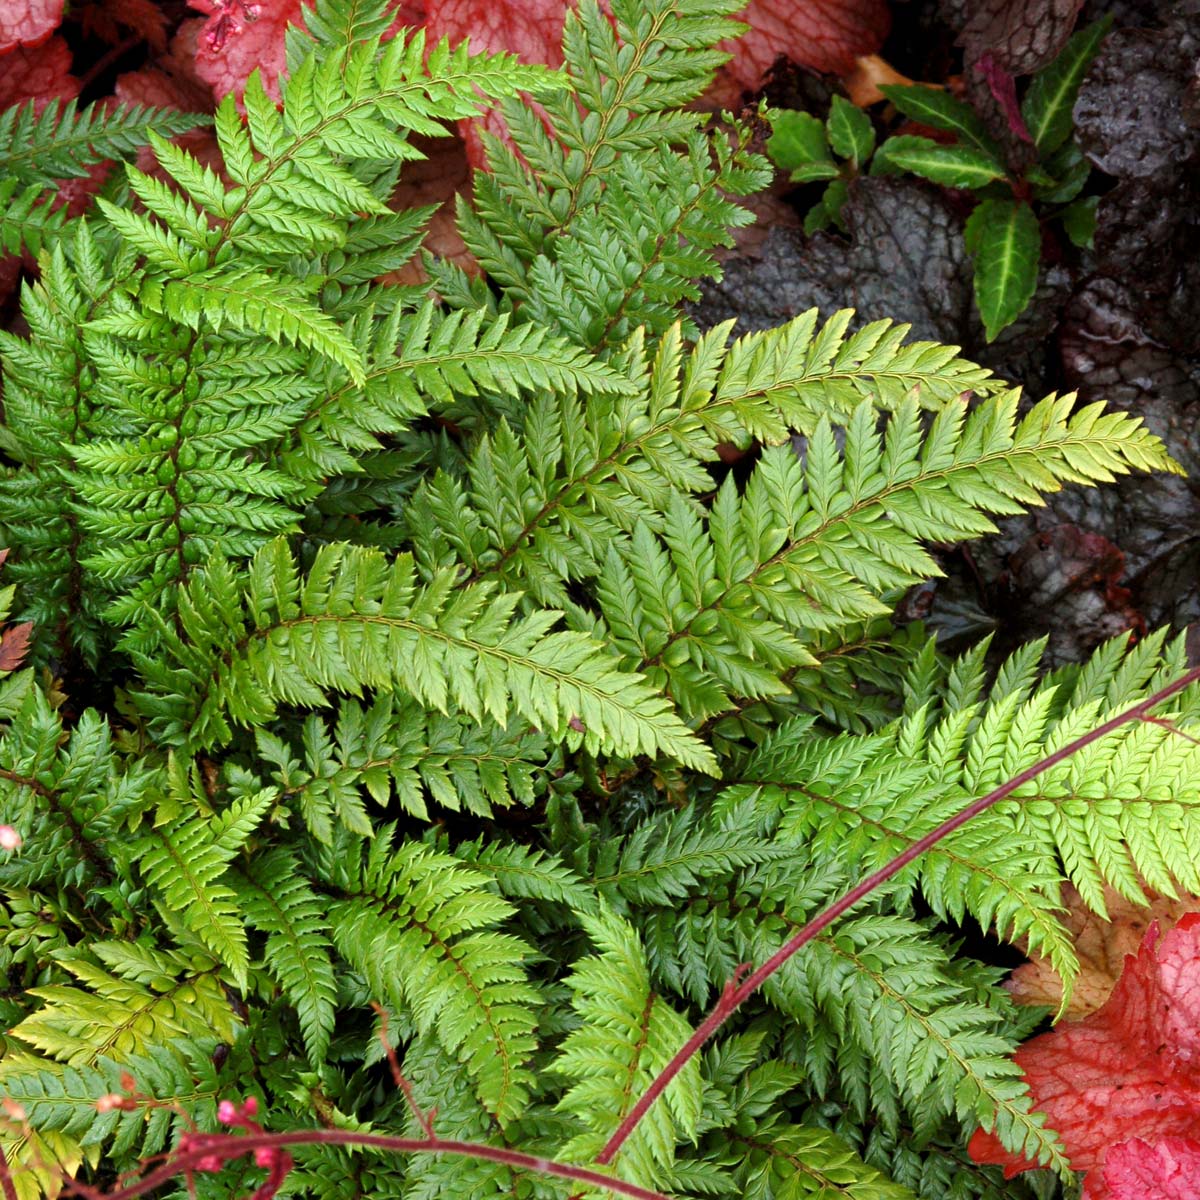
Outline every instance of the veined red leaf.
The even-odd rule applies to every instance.
[[[1108,1182],[1108,1156],[1133,1137],[1154,1148],[1168,1139],[1192,1138],[1200,1124],[1200,913],[1188,913],[1160,940],[1158,923],[1151,925],[1137,953],[1126,958],[1124,972],[1106,1004],[1081,1022],[1065,1024],[1024,1044],[1014,1056],[1029,1085],[1035,1107],[1047,1114],[1048,1124],[1060,1134],[1072,1168],[1086,1172],[1085,1200],[1129,1200],[1136,1193]],[[974,1161],[1002,1165],[1010,1177],[1036,1164],[1006,1150],[994,1135],[980,1130],[972,1138],[968,1149]],[[1118,1179],[1134,1167],[1125,1151],[1112,1161],[1112,1177]],[[1171,1200],[1196,1193],[1142,1191],[1138,1200]]]
[[[0,7],[0,55],[19,46],[37,46],[50,37],[61,22],[64,0],[6,0]]]

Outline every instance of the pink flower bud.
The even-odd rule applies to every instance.
[[[227,1100],[223,1100],[218,1104],[217,1117],[220,1122],[226,1124],[233,1124],[238,1118],[238,1112],[236,1107],[232,1101]]]
[[[119,1094],[109,1093],[98,1098],[95,1103],[96,1110],[100,1113],[106,1113],[115,1110],[119,1110],[124,1108],[126,1104],[125,1098]]]
[[[194,1169],[198,1171],[213,1172],[219,1172],[223,1166],[222,1160],[216,1155],[207,1155],[196,1161]]]
[[[253,1096],[248,1096],[245,1100],[242,1106],[242,1113],[248,1117],[254,1117],[258,1111],[257,1099]]]
[[[10,852],[20,848],[23,843],[23,839],[16,829],[10,825],[4,824],[0,824],[0,848]]]
[[[270,1147],[260,1147],[254,1153],[254,1160],[256,1165],[260,1167],[269,1168],[274,1166],[278,1157],[278,1153],[277,1149]]]

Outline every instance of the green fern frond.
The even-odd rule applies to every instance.
[[[747,1200],[914,1200],[915,1194],[907,1188],[894,1183],[865,1163],[843,1139],[820,1127],[781,1124],[746,1131],[730,1138],[730,1157],[738,1161],[737,1175],[740,1193]]]
[[[932,1131],[946,1114],[986,1125],[1037,1161],[1062,1170],[1067,1163],[1056,1135],[1045,1128],[1044,1118],[1034,1113],[1021,1070],[1010,1060],[1011,1043],[998,1032],[999,1013],[973,999],[970,988],[956,978],[946,953],[932,954],[928,935],[906,918],[878,915],[842,923],[835,932],[817,939],[804,961],[791,960],[765,988],[765,995],[808,1029],[803,1065],[814,1080],[828,1079],[833,1069],[856,1110],[898,1115],[898,1104],[916,1124],[917,1137]],[[776,935],[759,933],[745,949],[759,962],[776,942]]]
[[[228,866],[274,801],[274,791],[267,790],[237,800],[219,817],[186,815],[155,826],[145,833],[134,848],[141,874],[171,912],[182,915],[207,949],[228,968],[238,985],[245,987],[249,960],[244,924],[237,902],[237,893],[223,880]],[[179,795],[176,789],[175,804],[186,804],[189,797]]]
[[[944,407],[923,438],[917,404],[909,398],[892,417],[880,442],[873,405],[861,402],[846,428],[844,450],[838,451],[831,426],[822,423],[809,440],[803,463],[786,446],[766,450],[741,496],[731,478],[717,492],[706,523],[680,498],[667,508],[662,547],[648,531],[638,530],[630,542],[612,544],[597,593],[612,636],[629,663],[674,697],[686,716],[705,718],[727,709],[733,696],[761,697],[786,694],[785,673],[814,662],[803,642],[814,635],[887,614],[883,597],[940,571],[922,542],[976,536],[994,527],[986,514],[1013,512],[1061,486],[1154,462],[1171,465],[1157,438],[1116,414],[1101,419],[1090,409],[1070,417],[1071,398],[1047,398],[1017,424],[1015,393],[986,399],[968,415],[962,401]]]
[[[245,873],[231,872],[228,878],[239,899],[248,925],[268,934],[264,955],[266,965],[294,1006],[310,1060],[317,1065],[324,1060],[334,1022],[336,987],[324,908],[307,882],[296,859],[284,849],[276,848],[261,856]]]
[[[121,863],[128,860],[121,829],[153,803],[159,783],[158,772],[142,763],[126,771],[119,770],[109,726],[94,710],[86,710],[69,732],[41,687],[25,687],[8,728],[0,723],[0,820],[15,827],[27,842],[25,853],[0,863],[0,881],[6,887],[92,887],[111,882]]]
[[[600,894],[613,907],[670,906],[673,902],[703,889],[708,880],[729,876],[741,868],[767,863],[789,855],[789,849],[756,835],[748,813],[734,813],[719,823],[703,820],[697,811],[688,809],[645,821],[623,844],[609,838],[598,849],[593,883]]]
[[[765,159],[749,150],[750,133],[734,122],[730,139],[724,130],[706,130],[704,117],[678,107],[697,97],[726,56],[716,45],[739,32],[732,0],[655,0],[650,4],[614,3],[609,16],[592,0],[566,14],[563,43],[565,69],[575,96],[547,98],[544,119],[514,101],[501,106],[515,150],[487,138],[490,172],[476,175],[474,210],[460,202],[457,219],[466,244],[521,317],[548,326],[591,348],[615,346],[640,325],[657,335],[672,324],[680,301],[698,296],[695,280],[721,274],[712,249],[731,244],[731,231],[751,221],[750,214],[727,198],[765,188],[771,174]],[[429,264],[443,296],[472,295],[454,267]]]
[[[546,738],[532,733],[508,731],[491,721],[477,723],[427,710],[384,693],[367,709],[353,699],[342,700],[332,735],[317,715],[308,717],[302,729],[303,763],[283,740],[261,729],[256,735],[260,756],[277,768],[273,775],[283,789],[285,803],[296,806],[312,836],[322,843],[331,842],[334,820],[353,832],[369,835],[372,827],[361,796],[364,791],[377,805],[385,806],[392,797],[412,816],[428,819],[427,796],[446,809],[489,816],[495,808],[533,801],[535,771],[546,755]]]
[[[552,631],[554,611],[514,619],[515,594],[499,595],[488,584],[456,590],[454,576],[444,572],[427,587],[417,587],[411,559],[404,555],[390,566],[380,553],[341,545],[322,547],[303,581],[287,545],[278,540],[258,553],[244,577],[216,559],[194,578],[179,603],[182,638],[164,625],[159,633],[174,662],[166,672],[147,660],[143,670],[156,689],[142,694],[141,702],[169,744],[212,745],[230,738],[227,716],[245,724],[263,724],[279,700],[311,706],[325,704],[326,689],[357,693],[363,688],[402,689],[431,709],[452,708],[506,725],[517,712],[555,737],[569,737],[582,724],[579,740],[589,747],[625,754],[664,752],[703,770],[712,768],[710,755],[663,701],[634,674],[622,672],[595,651],[595,642],[581,633]]]
[[[22,587],[22,617],[35,621],[34,660],[43,659],[51,650],[64,659],[77,652],[94,663],[104,643],[101,614],[106,596],[82,561],[95,548],[78,512],[80,496],[70,448],[85,436],[96,404],[85,388],[94,378],[83,331],[111,285],[105,270],[121,271],[129,263],[119,255],[105,262],[106,239],[94,237],[90,226],[82,221],[42,259],[41,280],[22,289],[22,311],[32,333],[28,340],[0,332],[6,423],[0,434],[0,449],[22,469],[0,476],[0,515],[6,543],[23,547],[9,570]]]
[[[995,392],[1001,383],[989,372],[959,357],[958,348],[925,341],[906,342],[910,327],[887,320],[874,321],[849,334],[853,311],[841,310],[818,328],[818,311],[810,310],[777,329],[747,334],[732,344],[713,392],[716,405],[734,403],[745,428],[763,441],[778,442],[792,429],[812,434],[823,417],[835,422],[849,419],[865,397],[882,410],[894,411],[913,394],[921,407],[935,412],[968,391],[980,395]]]
[[[147,1047],[146,1053],[100,1058],[90,1065],[66,1066],[25,1054],[7,1054],[0,1066],[0,1090],[26,1112],[31,1125],[42,1133],[57,1132],[84,1148],[107,1146],[114,1155],[132,1152],[148,1157],[161,1152],[176,1133],[187,1127],[182,1111],[212,1110],[220,1096],[220,1086],[210,1058],[210,1048],[178,1039]],[[127,1111],[114,1107],[99,1113],[96,1100],[105,1095],[121,1094],[129,1077],[135,1080],[140,1095],[163,1102],[158,1106]]]
[[[510,899],[542,901],[554,907],[557,914],[569,913],[574,921],[574,914],[592,914],[598,909],[599,903],[595,891],[557,859],[541,850],[528,848],[518,843],[499,844],[481,841],[462,843],[449,851],[473,868],[491,879],[502,895]]]
[[[408,1015],[420,1031],[435,1030],[446,1051],[458,1060],[474,1081],[479,1098],[502,1123],[517,1117],[526,1106],[533,1080],[526,1062],[534,1048],[533,1032],[538,993],[527,981],[525,963],[530,949],[516,938],[496,928],[513,913],[512,906],[485,888],[486,876],[466,868],[457,859],[412,842],[393,845],[389,830],[376,834],[363,863],[338,863],[335,880],[351,898],[332,903],[328,919],[338,953],[366,978],[374,993]]]
[[[163,1045],[176,1039],[233,1041],[235,1024],[214,961],[175,952],[142,950],[126,942],[94,942],[91,955],[75,950],[58,955],[62,966],[84,986],[53,985],[31,990],[30,994],[44,1003],[10,1032],[13,1037],[74,1068],[95,1066],[104,1058],[140,1053],[140,1048]]]
[[[591,1161],[632,1105],[691,1032],[685,1020],[651,990],[644,952],[633,928],[609,911],[580,919],[598,954],[578,961],[566,981],[573,994],[572,1004],[582,1024],[564,1040],[551,1069],[570,1083],[557,1108],[572,1115],[583,1128],[560,1151],[567,1161]],[[702,1086],[698,1062],[691,1060],[667,1088],[662,1102],[651,1109],[612,1162],[621,1177],[651,1186],[670,1177],[677,1143],[694,1139],[701,1114]]]
[[[0,180],[10,176],[21,185],[49,186],[59,180],[86,176],[90,167],[105,160],[127,158],[146,145],[152,132],[168,139],[208,122],[207,116],[121,103],[112,108],[94,103],[81,111],[74,100],[51,99],[42,106],[29,102],[0,111]]]
[[[22,186],[16,178],[0,179],[0,249],[9,254],[20,254],[24,248],[36,255],[62,232],[67,222],[66,208],[52,209],[47,191],[40,185]]]

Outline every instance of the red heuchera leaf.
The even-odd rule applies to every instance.
[[[288,24],[299,24],[303,0],[189,0],[190,7],[210,16],[198,39],[196,51],[196,74],[210,85],[217,100],[231,92],[240,97],[250,74],[257,68],[267,92],[278,98],[278,78],[285,65],[285,32]]]
[[[742,89],[753,91],[761,87],[765,75],[780,55],[819,72],[849,74],[858,57],[875,53],[882,45],[891,27],[887,0],[753,0],[737,17],[751,27],[740,39],[722,45],[735,56],[723,69],[723,75]]]
[[[1170,1136],[1151,1146],[1137,1137],[1113,1147],[1107,1154],[1103,1170],[1103,1178],[1109,1200],[1200,1200],[1200,1140]]]
[[[509,52],[517,54],[526,63],[542,63],[553,66],[561,65],[561,41],[566,5],[560,0],[427,0],[425,26],[431,42],[447,36],[453,45],[469,39],[473,51]]]
[[[5,0],[0,5],[0,55],[20,45],[35,46],[45,41],[61,23],[64,0]]]
[[[71,99],[78,95],[80,84],[70,73],[72,62],[70,50],[64,40],[56,36],[36,47],[20,47],[6,55],[0,62],[0,108],[15,105],[32,98],[39,112],[52,98]]]
[[[1063,1025],[1024,1044],[1014,1056],[1029,1085],[1035,1107],[1047,1115],[1048,1125],[1059,1132],[1072,1167],[1086,1172],[1084,1200],[1115,1200],[1104,1174],[1107,1153],[1117,1145],[1136,1137],[1154,1146],[1169,1138],[1193,1137],[1200,1126],[1200,913],[1188,913],[1160,941],[1158,924],[1151,924],[1136,955],[1126,957],[1125,969],[1106,1004],[1081,1022]],[[1003,1165],[1007,1177],[1036,1165],[1005,1150],[995,1136],[980,1130],[972,1138],[968,1149],[975,1161]]]

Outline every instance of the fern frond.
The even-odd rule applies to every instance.
[[[511,905],[484,888],[486,877],[465,867],[456,859],[415,843],[393,845],[389,830],[375,837],[363,863],[338,863],[336,881],[352,898],[332,903],[328,912],[333,941],[342,957],[366,978],[374,993],[409,1015],[420,1031],[435,1030],[440,1041],[472,1077],[481,1102],[504,1123],[519,1115],[526,1106],[533,1079],[525,1062],[534,1048],[533,1032],[539,995],[527,982],[524,962],[530,951],[520,940],[495,928],[514,912]]]
[[[177,1133],[188,1127],[181,1112],[213,1109],[221,1091],[207,1047],[178,1039],[147,1047],[144,1053],[98,1058],[92,1065],[66,1066],[24,1053],[6,1055],[0,1066],[0,1091],[24,1109],[31,1125],[41,1133],[56,1132],[76,1142],[82,1149],[106,1145],[114,1156],[131,1152],[146,1157],[162,1152]],[[139,1094],[164,1103],[147,1108],[97,1110],[97,1100],[103,1095],[121,1094],[128,1078],[134,1078]]]
[[[49,186],[59,180],[87,176],[88,168],[107,159],[127,158],[147,143],[152,132],[168,139],[208,122],[206,115],[124,104],[109,107],[94,103],[81,111],[75,101],[54,99],[36,107],[33,101],[0,110],[0,180],[10,176],[20,185]]]
[[[827,1079],[836,1062],[837,1076],[859,1112],[894,1113],[897,1101],[915,1122],[918,1135],[933,1130],[946,1114],[984,1124],[1024,1150],[1033,1160],[1062,1169],[1066,1161],[1056,1135],[1045,1128],[1043,1116],[1034,1113],[1023,1076],[1011,1059],[1011,1043],[997,1032],[998,1012],[974,999],[968,986],[958,980],[946,954],[915,923],[905,918],[878,915],[847,922],[813,944],[813,952],[801,962],[793,958],[764,989],[769,999],[803,1023],[809,1031],[802,1063],[815,1080]],[[753,938],[753,961],[762,961],[778,937],[759,934]]]
[[[0,723],[0,820],[17,828],[27,842],[24,854],[0,863],[0,884],[7,887],[71,886],[85,889],[111,882],[119,864],[128,860],[121,828],[153,803],[160,780],[157,771],[143,763],[121,771],[108,724],[93,710],[86,710],[69,733],[41,687],[31,686],[24,690],[8,728]]]
[[[845,1141],[830,1131],[819,1127],[779,1124],[738,1134],[730,1139],[730,1157],[740,1161],[736,1172],[740,1194],[749,1200],[915,1200],[915,1193],[889,1180],[864,1162]]]
[[[531,849],[516,842],[504,844],[480,840],[472,843],[462,843],[452,848],[451,852],[474,869],[489,877],[503,896],[514,899],[543,901],[554,906],[557,914],[570,913],[572,921],[576,913],[591,914],[597,910],[599,902],[593,889],[555,858],[538,849]]]
[[[273,791],[267,790],[235,801],[218,819],[188,815],[154,827],[142,836],[134,850],[141,874],[172,912],[182,915],[206,948],[228,968],[238,985],[245,987],[248,967],[248,952],[243,921],[237,903],[237,893],[222,879],[230,863],[275,799]]]
[[[47,191],[39,185],[22,186],[17,178],[0,179],[0,250],[10,254],[20,254],[24,248],[37,255],[44,245],[51,243],[66,225],[67,213],[66,208],[52,209]]]
[[[61,965],[84,986],[52,985],[30,991],[43,1005],[10,1031],[12,1036],[53,1058],[76,1068],[94,1066],[103,1058],[139,1053],[143,1047],[166,1044],[174,1040],[209,1041],[214,1037],[227,1042],[234,1038],[234,1018],[222,989],[216,964],[202,957],[194,959],[179,952],[142,950],[121,942],[93,942],[91,955],[75,950],[58,955]]]
[[[848,332],[854,312],[841,309],[818,328],[818,311],[811,309],[774,330],[750,333],[736,341],[730,348],[714,390],[715,404],[734,404],[745,428],[764,441],[778,442],[792,429],[811,435],[823,417],[835,423],[850,418],[865,397],[884,411],[894,411],[913,395],[921,407],[935,412],[965,393],[990,394],[1002,385],[991,373],[959,357],[958,348],[925,341],[906,342],[910,327],[887,320],[872,321],[853,333]]]
[[[325,911],[292,855],[279,847],[260,856],[246,872],[231,872],[228,879],[237,894],[248,925],[268,934],[264,957],[268,969],[278,981],[286,997],[294,1005],[311,1063],[318,1064],[324,1060],[334,1022],[336,990]]]
[[[568,1035],[550,1067],[570,1083],[557,1108],[573,1116],[583,1128],[560,1151],[568,1161],[591,1161],[646,1087],[691,1033],[686,1021],[651,990],[644,952],[632,927],[608,910],[580,919],[598,954],[576,962],[566,981],[573,994],[572,1004],[582,1024]],[[701,1111],[702,1087],[699,1064],[693,1059],[669,1085],[660,1104],[652,1107],[612,1162],[620,1177],[650,1185],[670,1177],[677,1142],[695,1139]]]
[[[575,97],[548,97],[544,117],[514,102],[501,107],[516,150],[487,139],[490,172],[476,175],[474,210],[460,203],[457,218],[466,244],[523,320],[537,321],[593,349],[616,345],[640,325],[659,335],[674,321],[680,300],[697,295],[695,280],[720,273],[712,248],[731,244],[731,231],[750,222],[750,214],[727,198],[760,190],[771,178],[765,159],[749,150],[750,133],[734,121],[730,130],[704,130],[705,118],[678,108],[702,92],[713,70],[727,57],[715,47],[741,28],[730,19],[738,7],[728,0],[656,0],[649,4],[614,3],[611,23],[599,4],[587,0],[566,15],[562,52]],[[442,295],[471,294],[454,267],[430,264]]]
[[[622,907],[669,906],[675,901],[703,889],[712,879],[730,876],[739,869],[785,857],[792,851],[758,836],[751,822],[735,813],[719,823],[704,820],[693,808],[647,820],[623,844],[609,838],[599,847],[596,857],[594,883],[601,896],[620,911]]]
[[[173,661],[168,671],[146,660],[144,677],[157,686],[140,700],[169,744],[213,745],[230,737],[227,715],[240,723],[263,724],[279,699],[310,706],[324,704],[326,689],[357,693],[364,687],[404,690],[430,709],[456,708],[479,720],[487,715],[506,726],[515,712],[562,739],[577,731],[585,746],[627,754],[664,752],[701,769],[711,769],[711,757],[663,701],[635,675],[617,670],[582,633],[549,631],[557,616],[553,611],[514,620],[515,595],[498,595],[487,584],[455,591],[454,576],[443,572],[429,587],[418,587],[411,559],[404,555],[390,566],[380,553],[341,545],[322,547],[303,581],[287,545],[278,540],[259,552],[243,577],[218,558],[196,575],[180,601],[181,637],[164,625],[160,632]]]
[[[668,509],[661,544],[646,530],[611,546],[597,594],[609,628],[626,661],[673,696],[687,717],[709,717],[729,707],[731,697],[785,695],[784,673],[814,662],[803,642],[815,632],[840,629],[888,613],[883,597],[940,571],[921,543],[975,536],[994,527],[986,514],[1014,512],[1067,482],[1086,482],[1089,470],[1103,477],[1153,461],[1167,467],[1171,462],[1153,435],[1114,414],[1101,419],[1091,408],[1070,417],[1071,398],[1047,398],[1017,424],[1014,393],[985,400],[968,415],[962,401],[942,409],[922,439],[917,405],[911,398],[890,418],[881,445],[873,405],[860,403],[846,429],[844,450],[839,452],[830,425],[821,425],[809,441],[803,464],[786,446],[766,450],[742,496],[728,478],[713,501],[706,526],[694,509],[677,498]]]
[[[22,616],[35,622],[34,659],[43,659],[52,651],[65,659],[77,653],[94,663],[105,641],[101,616],[105,591],[82,562],[95,547],[78,513],[79,489],[70,448],[86,436],[96,404],[86,387],[93,377],[82,328],[93,318],[110,284],[106,272],[129,265],[119,255],[106,262],[106,239],[94,237],[90,225],[81,221],[75,225],[73,237],[62,239],[42,260],[41,280],[22,289],[22,313],[32,332],[28,340],[0,332],[6,423],[0,434],[0,449],[22,469],[0,477],[0,515],[6,543],[23,547],[11,569],[11,577],[22,584]]]

